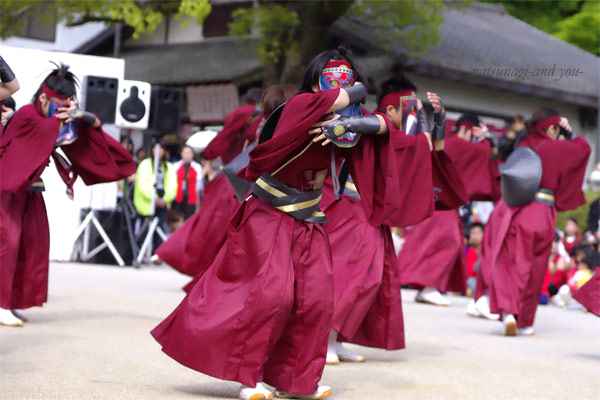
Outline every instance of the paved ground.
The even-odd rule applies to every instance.
[[[183,367],[163,354],[148,332],[177,305],[184,295],[180,289],[188,279],[167,267],[147,267],[139,270],[81,264],[53,264],[51,270],[49,303],[42,309],[33,309],[27,313],[31,321],[23,328],[0,327],[0,399],[230,399],[236,397],[238,384],[216,380]],[[331,399],[577,399],[600,399],[600,319],[581,311],[567,311],[551,307],[541,307],[538,312],[536,337],[507,338],[500,335],[500,323],[469,318],[464,315],[467,299],[453,296],[451,308],[439,308],[413,303],[414,291],[404,291],[407,350],[388,352],[351,346],[369,358],[365,364],[344,364],[326,368],[322,381],[335,389]]]

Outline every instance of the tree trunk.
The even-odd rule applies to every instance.
[[[287,57],[279,80],[280,83],[292,83],[299,85],[301,82],[304,70],[307,64],[320,52],[324,50],[327,44],[327,36],[329,29],[333,23],[347,12],[354,0],[334,1],[298,1],[295,5],[295,9],[300,18],[300,25],[296,31],[296,40],[299,50],[298,54]]]

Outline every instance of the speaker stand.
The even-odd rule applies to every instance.
[[[115,259],[120,266],[124,267],[125,263],[112,242],[96,217],[94,210],[90,209],[89,213],[86,216],[78,229],[77,233],[74,240],[73,261],[77,252],[83,262],[87,261],[106,248],[108,248]],[[89,236],[90,222],[94,225],[104,242],[90,251],[89,248]],[[77,241],[83,232],[84,235],[82,249],[78,249]]]
[[[139,267],[145,255],[149,256],[151,255],[153,240],[154,233],[158,233],[158,234],[164,242],[167,240],[167,236],[159,225],[159,217],[153,217],[148,230],[147,234],[136,258],[134,266]]]

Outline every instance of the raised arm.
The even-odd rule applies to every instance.
[[[19,83],[14,74],[4,59],[0,55],[0,101],[5,99],[9,97],[20,89]]]
[[[333,105],[327,110],[327,114],[328,113],[344,109],[345,108],[352,104],[355,104],[362,101],[366,98],[367,94],[367,90],[365,86],[360,82],[356,82],[353,86],[345,88],[340,89],[339,94]]]

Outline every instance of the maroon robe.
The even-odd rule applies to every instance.
[[[600,268],[596,268],[595,272],[591,279],[587,282],[583,286],[573,293],[573,297],[581,304],[590,312],[600,317]]]
[[[338,340],[367,346],[392,350],[405,348],[403,318],[401,300],[401,285],[397,265],[397,260],[389,226],[380,224],[376,226],[370,224],[361,201],[342,195],[337,201],[333,194],[333,187],[329,178],[322,198],[323,209],[330,222],[324,225],[329,238],[332,250],[334,282],[334,314],[332,328],[339,333]],[[396,185],[387,187],[388,193],[392,193],[397,209],[386,215],[386,223],[395,223],[401,226],[417,222],[432,213],[434,201],[432,178],[432,158],[424,135],[408,136],[396,129],[386,118],[391,137],[392,149],[395,153],[390,164],[399,178]],[[348,155],[351,164],[354,156],[350,151]]]
[[[244,142],[244,136],[251,122],[251,118],[256,109],[255,105],[245,105],[235,109],[228,114],[225,120],[223,128],[204,150],[204,156],[209,160],[213,160],[220,156],[224,163],[228,163],[234,158],[243,150]]]
[[[339,333],[337,340],[390,350],[404,348],[404,335],[403,318],[400,293],[400,283],[395,262],[389,264],[386,252],[386,235],[390,229],[384,226],[375,227],[369,224],[361,201],[342,194],[336,201],[333,192],[332,180],[328,178],[325,185],[322,203],[324,212],[330,221],[323,226],[328,235],[332,252],[334,284],[334,310],[332,328]],[[392,253],[395,260],[392,242]]]
[[[467,277],[463,225],[457,209],[445,210],[436,210],[430,218],[414,226],[408,235],[398,257],[398,262],[402,284],[411,284],[418,288],[433,287],[443,292],[465,292]],[[499,194],[499,175],[496,162],[491,160],[490,142],[472,143],[453,136],[445,140],[445,148],[443,153],[437,155],[441,163],[447,155],[452,160],[466,191],[467,199],[476,200],[496,200]],[[458,193],[454,200],[464,198],[459,188]],[[453,193],[449,189],[441,193]]]
[[[477,280],[476,299],[488,292],[490,299],[490,310],[494,313],[504,312],[515,315],[519,327],[527,327],[533,325],[553,240],[555,236],[556,212],[574,209],[586,202],[581,190],[588,158],[590,153],[590,145],[580,136],[571,141],[558,140],[554,141],[539,133],[528,133],[519,146],[531,146],[539,155],[542,161],[543,174],[540,187],[555,191],[555,207],[533,201],[522,207],[509,207],[502,199],[498,202],[486,226],[482,247],[482,258]]]
[[[429,146],[425,135],[409,136],[398,132],[385,114],[377,113],[384,118],[390,134],[373,136],[363,135],[360,140],[362,146],[349,150],[345,149],[340,152],[347,160],[349,169],[362,200],[368,220],[372,225],[405,226],[417,223],[430,216],[434,208],[434,193],[432,183],[432,165]],[[377,168],[373,168],[372,159],[377,159]]]
[[[333,310],[333,286],[331,256],[328,238],[322,226],[295,219],[252,195],[242,203],[229,224],[225,248],[173,313],[151,332],[165,353],[186,366],[218,378],[237,381],[252,386],[261,381],[286,391],[309,394],[316,390],[324,367]],[[302,190],[312,190],[317,174],[330,168],[332,147],[312,142],[313,137],[308,132],[309,128],[323,117],[339,95],[338,89],[296,95],[286,105],[272,138],[253,149],[248,166],[239,175],[252,182],[267,171],[288,186]],[[354,165],[367,169],[373,177],[374,164],[381,160],[374,157],[367,159],[363,152]],[[361,138],[357,151],[373,145],[380,138]],[[373,211],[379,214],[385,206],[368,198]],[[289,161],[288,165],[276,174],[275,170]],[[369,188],[369,182],[361,182],[364,188]],[[375,194],[364,192],[364,197]]]
[[[193,277],[203,274],[215,259],[226,240],[228,223],[240,204],[229,182],[224,174],[218,174],[205,188],[200,209],[169,237],[167,241],[161,244],[155,252],[164,261],[179,272]]]
[[[177,230],[155,251],[165,262],[178,271],[195,278],[183,289],[187,292],[213,262],[226,241],[228,223],[240,204],[225,174],[219,174],[214,180],[208,183],[205,189],[200,209]],[[245,142],[250,143],[256,141],[257,131],[260,123],[265,117],[261,115],[251,123],[244,137]]]
[[[0,307],[22,309],[42,305],[47,299],[49,256],[49,233],[47,217],[42,193],[26,190],[38,180],[49,161],[59,132],[60,122],[57,118],[46,118],[37,113],[33,105],[26,105],[17,111],[3,133],[0,144],[0,182],[1,194],[0,227]],[[78,137],[74,143],[62,147],[72,163],[71,168],[75,174],[80,174],[87,184],[106,182],[122,179],[135,172],[135,165],[132,158],[119,143],[104,133],[101,128],[93,129],[80,122],[77,127]],[[61,176],[66,179],[67,170],[57,164]],[[74,177],[67,184],[72,185]]]

